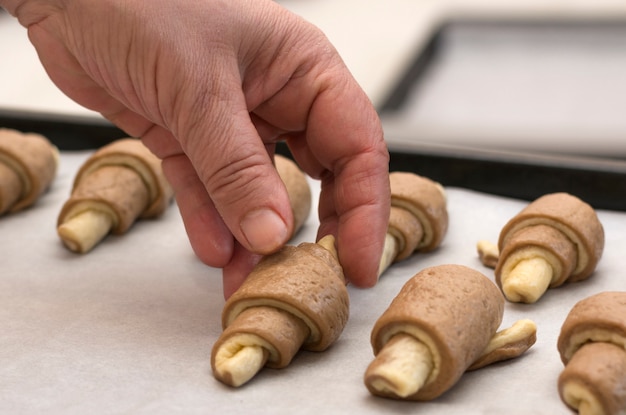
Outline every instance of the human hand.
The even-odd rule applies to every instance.
[[[269,0],[181,0],[176,2],[161,0],[0,0],[0,5],[7,8],[28,30],[29,37],[51,79],[63,92],[78,103],[100,113],[132,136],[139,137],[163,162],[163,167],[176,193],[176,198],[192,247],[200,259],[208,265],[223,268],[224,292],[226,298],[239,286],[261,255],[273,252],[287,242],[294,224],[285,188],[271,163],[276,142],[285,140],[300,167],[312,177],[321,180],[318,238],[330,233],[336,235],[339,257],[349,282],[364,287],[375,285],[389,212],[388,156],[378,118],[371,104],[324,35],[313,26]]]

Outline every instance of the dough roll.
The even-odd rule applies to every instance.
[[[349,315],[349,300],[342,269],[337,260],[333,237],[329,236],[316,243],[303,243],[297,246],[286,246],[274,254],[264,257],[241,286],[226,302],[222,314],[222,324],[224,331],[213,347],[211,360],[214,375],[219,380],[231,386],[240,386],[247,382],[264,366],[282,368],[288,365],[298,350],[323,351],[335,342],[343,331]]]
[[[626,292],[614,292],[606,291],[586,298],[576,303],[569,313],[561,328],[557,345],[562,362],[566,364],[581,346],[591,341],[603,341],[616,343],[626,350]]]
[[[44,136],[32,133],[22,133],[18,131],[9,129],[0,129],[0,215],[10,212],[16,212],[32,205],[50,186],[56,175],[59,157],[57,148]]]
[[[77,172],[70,197],[63,206],[57,219],[57,231],[62,240],[69,249],[80,253],[88,252],[109,233],[118,234],[125,234],[137,220],[143,218],[152,218],[160,216],[170,204],[173,198],[173,191],[163,173],[160,160],[137,139],[128,138],[114,141],[98,150],[90,157],[85,162]]]
[[[551,287],[557,287],[567,282],[574,282],[588,278],[594,271],[602,255],[604,244],[604,230],[593,208],[575,196],[565,193],[553,193],[541,197],[531,203],[507,223],[501,230],[498,243],[500,253],[495,269],[496,281],[509,301],[532,303],[536,301]]]
[[[626,292],[610,292],[606,291],[586,298],[574,304],[562,326],[557,343],[558,350],[565,367],[558,380],[559,393],[563,402],[582,415],[620,415],[626,413]]]
[[[411,213],[419,222],[423,228],[422,237],[416,246],[409,244],[404,244],[404,248],[399,254],[398,259],[406,258],[416,250],[426,252],[431,251],[439,246],[447,231],[448,225],[448,216],[445,193],[441,185],[425,177],[406,172],[394,172],[390,175],[391,199],[391,206],[403,209]],[[398,233],[402,233],[402,227],[395,228],[392,224],[391,228],[395,229]],[[410,234],[406,239],[411,239]]]
[[[294,219],[294,224],[292,237],[300,230],[310,214],[312,201],[311,191],[305,174],[293,161],[280,155],[275,155],[274,159],[275,167],[287,190]]]
[[[626,350],[612,343],[600,342],[592,342],[582,346],[572,357],[558,378],[558,387],[560,397],[568,406],[577,411],[582,415],[617,415],[626,413]]]
[[[407,258],[417,251],[428,252],[437,248],[443,240],[448,228],[448,217],[446,196],[443,188],[440,184],[422,176],[407,172],[391,172],[390,176],[391,200],[390,215],[384,249],[379,270],[379,276],[393,263]]]
[[[501,323],[504,309],[504,299],[500,291],[489,279],[479,272],[460,265],[444,265],[425,269],[417,274],[407,282],[375,324],[371,334],[371,342],[375,356],[379,354],[387,344],[397,335],[408,335],[425,346],[432,362],[428,375],[418,391],[407,396],[399,396],[384,387],[378,387],[376,372],[367,370],[365,381],[366,385],[373,394],[387,397],[414,400],[429,400],[440,396],[459,380],[462,375],[483,353]],[[371,364],[376,365],[376,360]]]

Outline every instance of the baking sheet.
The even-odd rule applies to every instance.
[[[413,62],[399,78],[379,108],[387,142],[391,152],[391,168],[415,171],[451,186],[456,186],[530,201],[546,193],[564,191],[571,193],[600,208],[626,211],[626,201],[613,195],[626,192],[626,124],[620,110],[626,106],[626,83],[622,74],[626,69],[626,22],[623,18],[525,17],[510,15],[497,17],[447,17],[434,27],[430,36],[414,53]]]
[[[415,140],[497,150],[626,158],[626,119],[622,116],[626,101],[626,21],[622,19],[546,18],[519,18],[512,17],[497,19],[445,19],[434,31],[426,47],[415,51],[415,62],[398,82],[380,109],[388,136],[405,144]]]
[[[426,403],[394,401],[370,396],[362,382],[363,373],[372,358],[369,336],[371,327],[407,279],[425,267],[446,263],[463,264],[478,269],[493,279],[492,271],[479,264],[474,245],[481,238],[495,241],[502,225],[527,204],[523,201],[447,187],[451,227],[441,247],[433,253],[416,255],[391,267],[372,290],[350,287],[351,317],[339,341],[325,353],[301,352],[286,370],[264,370],[246,386],[235,390],[218,383],[211,375],[209,359],[212,345],[220,333],[220,313],[224,302],[220,271],[203,265],[194,257],[175,204],[158,220],[138,222],[126,236],[110,237],[88,254],[79,256],[64,249],[55,232],[56,215],[68,194],[75,171],[90,152],[62,152],[59,174],[52,187],[30,210],[0,218],[0,249],[3,267],[0,276],[0,413],[25,414],[48,413],[79,414],[173,414],[228,413],[233,414],[404,413],[445,414],[571,414],[558,398],[555,382],[562,367],[556,349],[556,338],[562,321],[574,302],[602,290],[626,290],[623,272],[626,214],[612,211],[598,212],[606,232],[606,251],[592,279],[550,291],[535,305],[506,304],[503,327],[520,318],[532,318],[538,325],[538,342],[524,357],[465,374],[459,383],[436,401]],[[311,241],[316,233],[317,219],[313,213],[293,242]],[[315,199],[319,191],[318,182],[310,181]]]

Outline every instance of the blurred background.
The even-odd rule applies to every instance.
[[[626,4],[622,1],[582,0],[564,1],[503,0],[499,1],[469,0],[379,0],[366,2],[355,0],[280,0],[281,4],[320,27],[332,41],[357,79],[379,110],[390,146],[409,149],[425,143],[486,149],[590,156],[617,159],[626,158],[626,28]],[[0,108],[96,116],[69,100],[52,85],[40,65],[23,28],[4,12],[0,17],[0,52],[5,58],[0,66]]]

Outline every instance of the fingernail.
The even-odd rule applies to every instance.
[[[243,234],[251,248],[253,252],[264,254],[273,252],[286,242],[288,235],[287,227],[281,217],[275,212],[269,209],[261,209],[250,212],[245,216],[240,225]]]

